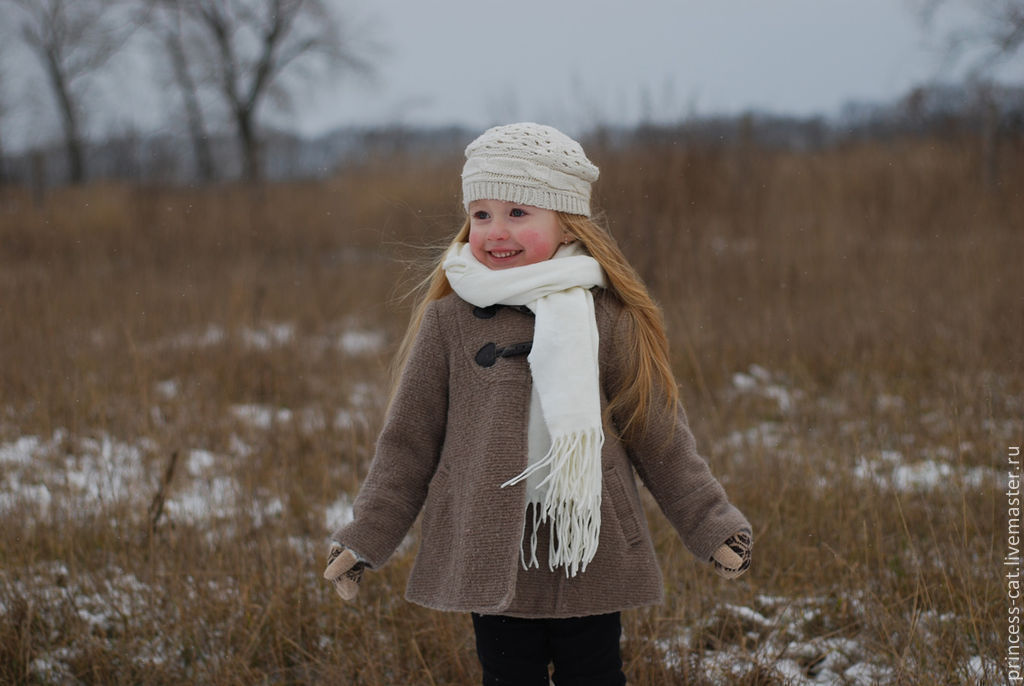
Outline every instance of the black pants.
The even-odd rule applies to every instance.
[[[619,645],[621,626],[619,613],[563,619],[529,619],[473,614],[477,652],[483,671],[483,686],[549,686],[548,665],[554,663],[553,679],[556,686],[622,686],[627,682],[623,673]]]

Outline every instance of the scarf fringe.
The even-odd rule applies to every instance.
[[[539,485],[547,487],[539,518],[535,507],[534,529],[531,539],[531,564],[537,567],[536,548],[537,544],[536,529],[538,524],[552,520],[552,529],[549,545],[549,570],[564,566],[568,577],[574,577],[579,571],[585,571],[588,564],[595,556],[599,541],[601,518],[601,451],[604,440],[603,432],[599,426],[553,437],[550,451],[538,462],[530,466],[517,476],[502,484],[502,488],[519,483],[540,469],[549,468],[550,472]],[[526,567],[525,551],[520,552]]]

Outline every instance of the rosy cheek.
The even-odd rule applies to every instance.
[[[539,232],[525,232],[518,237],[519,241],[523,248],[533,255],[539,256],[543,259],[549,258],[557,246],[552,244],[545,235]]]
[[[468,239],[471,252],[478,261],[482,260],[486,253],[483,246],[484,238],[479,234],[471,232]]]

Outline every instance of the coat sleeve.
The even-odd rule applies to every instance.
[[[353,520],[333,533],[332,539],[353,550],[373,568],[383,565],[405,537],[422,508],[444,442],[448,404],[448,366],[445,339],[441,332],[436,302],[427,308],[377,441],[375,453],[367,476],[353,505]]]
[[[652,400],[647,430],[631,439],[625,446],[634,468],[685,545],[700,561],[709,562],[714,551],[732,535],[743,529],[750,530],[750,524],[739,510],[730,503],[722,486],[712,474],[706,461],[699,453],[684,410],[680,403],[667,408],[662,393]],[[620,307],[614,316],[609,344],[606,348],[601,372],[606,373],[607,392],[611,394],[621,381],[621,362],[628,353],[632,327]],[[623,425],[622,417],[611,417],[619,427]]]

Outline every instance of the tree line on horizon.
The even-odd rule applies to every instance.
[[[45,83],[59,114],[68,181],[74,185],[88,179],[83,128],[86,97],[96,77],[134,42],[140,42],[147,52],[156,57],[166,85],[177,93],[199,181],[207,182],[220,176],[211,140],[211,112],[226,119],[243,159],[243,176],[250,181],[260,180],[263,172],[263,140],[258,119],[269,106],[287,106],[303,79],[319,82],[346,73],[371,74],[373,45],[355,37],[333,0],[0,0],[0,24],[13,31],[45,75]]]
[[[90,142],[83,132],[87,98],[96,80],[129,45],[141,44],[148,54],[156,57],[165,87],[175,93],[179,119],[185,124],[191,180],[202,183],[233,177],[252,182],[267,177],[267,150],[275,138],[296,149],[302,144],[271,132],[262,121],[268,111],[294,102],[301,83],[321,83],[347,73],[371,77],[378,48],[366,32],[355,31],[336,0],[0,0],[0,86],[11,71],[3,38],[17,38],[45,75],[44,83],[59,117],[65,182],[76,185],[89,179]],[[980,19],[976,26],[954,31],[945,37],[951,62],[973,48],[978,55],[959,94],[969,100],[958,107],[940,106],[940,119],[958,118],[979,131],[986,147],[997,148],[1001,133],[1020,131],[1020,89],[996,86],[989,77],[994,66],[1017,56],[1024,41],[1024,0],[907,0],[927,29],[949,4],[968,4]],[[893,106],[846,113],[858,133],[883,132],[910,122],[918,129],[934,129],[936,102],[950,92],[934,85],[915,88]],[[774,130],[787,129],[789,139],[821,126],[792,119],[787,127],[775,122]],[[4,159],[4,114],[16,106],[0,89],[0,160]],[[173,142],[170,153],[155,145],[152,156],[171,156],[181,163],[181,143]],[[28,166],[45,166],[51,156],[37,149]],[[28,175],[51,184],[52,172],[37,168]],[[740,134],[751,125],[754,113],[738,117]],[[107,147],[124,147],[124,141],[108,141]]]

